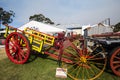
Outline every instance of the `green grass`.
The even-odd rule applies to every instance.
[[[18,65],[13,63],[7,58],[0,61],[0,80],[63,80],[65,79],[56,78],[55,75],[56,69],[58,66],[57,61],[53,60],[49,58],[42,58],[38,57],[36,58],[32,61],[22,65]]]
[[[44,58],[32,56],[31,58],[32,59],[28,61],[31,61],[27,63],[22,65],[18,65],[13,63],[7,58],[0,61],[0,80],[72,80],[68,77],[67,79],[56,78],[55,75],[56,68],[58,67],[57,61],[53,60],[52,59],[48,57]],[[105,79],[112,80],[120,80],[120,77],[118,77],[110,73],[112,71],[108,70],[102,74],[97,80],[107,80]]]

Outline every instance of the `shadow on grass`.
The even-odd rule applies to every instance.
[[[109,74],[113,76],[116,76],[112,71],[110,67],[110,65],[109,67],[107,63],[107,66],[105,70],[104,71]]]
[[[46,59],[47,61],[47,59],[58,63],[56,64],[60,66],[60,61],[57,60],[46,54],[43,54],[35,51],[31,51],[31,54],[28,60],[25,64],[27,64],[33,62],[38,58]],[[49,54],[53,54],[55,53],[51,53]]]
[[[29,58],[27,62],[25,63],[29,63],[32,62],[38,58],[47,59],[54,61],[58,61],[57,60],[50,58],[49,55],[43,54],[35,51],[31,51],[30,57]]]

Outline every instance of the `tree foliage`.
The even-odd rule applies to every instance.
[[[113,31],[116,32],[120,31],[120,22],[118,23],[114,26],[114,27]]]
[[[0,8],[0,22],[3,23],[3,22],[8,23],[10,23],[14,20],[11,18],[15,17],[15,13],[11,10],[9,11],[4,10],[1,6]]]
[[[29,21],[34,20],[35,21],[42,22],[48,24],[54,24],[54,22],[53,22],[48,18],[46,17],[42,14],[36,14],[34,15],[29,17]]]

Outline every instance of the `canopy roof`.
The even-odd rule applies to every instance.
[[[58,28],[55,27],[51,25],[46,24],[39,22],[35,21],[31,21],[29,22],[18,28],[18,29],[23,30],[28,27],[29,28],[31,28],[41,32],[48,33],[52,33],[65,31],[65,30]]]

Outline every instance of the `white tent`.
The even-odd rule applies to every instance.
[[[4,30],[2,30],[1,32],[0,30],[0,34],[3,33],[7,32]]]
[[[46,24],[39,22],[35,21],[31,21],[22,26],[17,29],[23,30],[28,27],[36,30],[41,32],[48,33],[53,33],[65,31],[65,30],[58,28],[55,27],[51,25]]]

